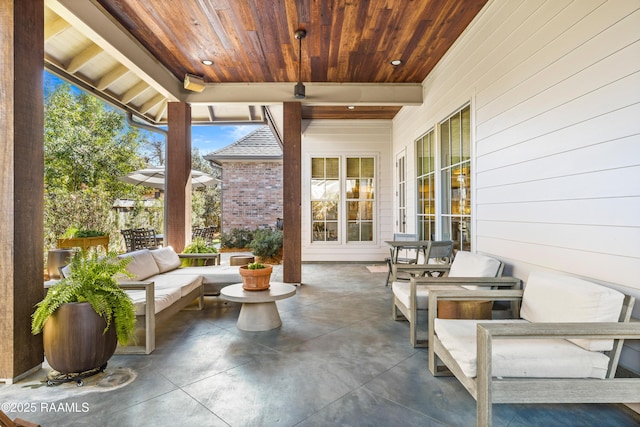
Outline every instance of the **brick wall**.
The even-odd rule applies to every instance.
[[[282,162],[225,162],[222,166],[222,232],[228,232],[234,228],[244,228],[255,229],[261,227],[275,227],[277,217],[281,219],[283,209]]]

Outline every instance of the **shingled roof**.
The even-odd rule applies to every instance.
[[[215,151],[204,156],[204,159],[218,163],[222,161],[231,160],[254,160],[277,159],[282,159],[282,150],[277,140],[270,129],[269,126],[265,125],[226,147]]]

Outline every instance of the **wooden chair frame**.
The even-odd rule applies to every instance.
[[[471,378],[466,376],[451,353],[443,346],[434,331],[435,319],[439,300],[462,300],[485,299],[517,302],[522,300],[523,290],[437,290],[429,293],[429,369],[434,376],[454,375],[477,402],[477,426],[492,426],[492,403],[624,403],[637,402],[640,395],[640,378],[615,378],[616,371],[624,339],[640,339],[640,323],[629,321],[635,300],[626,294],[618,323],[595,322],[591,323],[502,323],[498,320],[477,324],[477,378]],[[606,379],[584,378],[498,378],[492,376],[492,342],[494,338],[524,339],[575,338],[601,338],[615,339],[612,351],[606,352],[610,359]]]
[[[126,290],[145,290],[145,314],[136,316],[137,323],[144,316],[144,323],[145,341],[144,345],[136,345],[118,346],[116,354],[150,354],[155,348],[155,341],[156,323],[162,322],[175,314],[197,299],[198,303],[197,310],[202,310],[204,307],[204,287],[202,284],[177,301],[158,313],[155,313],[155,283],[152,281],[125,281],[119,282],[119,286]]]
[[[397,271],[402,271],[411,275],[410,286],[410,302],[415,302],[417,298],[417,292],[418,286],[443,286],[456,287],[473,285],[485,288],[497,288],[518,289],[521,284],[521,280],[511,277],[502,277],[505,264],[501,262],[495,277],[447,277],[452,264],[424,264],[394,265],[394,278]],[[413,347],[427,347],[429,340],[418,340],[417,304],[413,303],[408,307],[393,294],[392,305],[392,320],[401,320],[400,312],[410,324],[410,341]],[[512,311],[518,309],[512,304]],[[429,289],[429,295],[433,292]],[[434,272],[437,276],[433,277]]]

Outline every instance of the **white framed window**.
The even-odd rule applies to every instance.
[[[416,152],[417,208],[418,238],[428,240],[442,239],[454,241],[454,248],[460,250],[471,250],[471,141],[470,106],[467,105],[438,124],[437,128],[430,131],[415,141]]]
[[[431,130],[416,141],[417,177],[417,193],[418,201],[417,205],[418,227],[418,238],[422,240],[436,240],[436,150],[435,131]]]
[[[311,158],[311,189],[310,193],[311,231],[311,243],[322,242],[335,242],[339,243],[362,242],[373,242],[375,238],[375,221],[376,203],[375,196],[376,174],[376,161],[374,156],[357,156],[346,155],[340,156],[323,157],[315,156]]]
[[[470,251],[471,247],[471,168],[470,107],[468,105],[439,124],[440,134],[440,147],[442,198],[441,208],[442,212],[440,220],[441,226],[442,238],[446,240],[453,240],[455,249]]]
[[[345,186],[347,221],[347,242],[361,242],[374,240],[374,217],[375,195],[375,162],[373,157],[346,157],[346,173]]]
[[[396,231],[399,233],[406,233],[407,212],[406,199],[407,194],[406,169],[406,154],[404,150],[396,156],[396,163],[397,187],[396,192],[397,210]]]
[[[338,241],[340,236],[338,223],[339,219],[340,189],[340,159],[337,157],[315,157],[311,159],[311,192],[312,238],[312,242],[325,241]]]

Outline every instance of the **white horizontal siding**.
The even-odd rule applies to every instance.
[[[507,272],[525,280],[532,270],[552,270],[592,279],[640,298],[640,0],[559,0],[537,1],[491,0],[424,82],[424,106],[402,109],[393,123],[393,153],[405,149],[412,154],[414,140],[470,100],[472,108],[473,237],[475,251],[496,255],[507,262]],[[639,345],[632,343],[625,348],[623,364],[640,372]],[[633,315],[640,318],[640,304]]]

